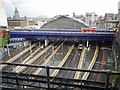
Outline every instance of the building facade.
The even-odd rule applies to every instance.
[[[85,17],[82,15],[76,15],[74,11],[73,13],[73,17],[81,20],[85,22]]]
[[[7,19],[8,20],[8,26],[10,26],[9,28],[11,29],[14,29],[14,28],[36,28],[36,27],[38,28],[39,27],[42,26],[44,23],[46,23],[46,21],[49,19],[44,17],[31,18],[29,17],[28,19],[25,15],[24,17],[20,17],[18,9],[16,7],[14,12],[13,17],[9,17]],[[38,26],[38,27],[37,27]]]
[[[19,26],[23,27],[28,25],[28,21],[26,20],[8,20],[8,25],[14,27],[19,27]]]
[[[91,12],[93,13],[86,13],[85,18],[85,23],[91,26],[91,27],[95,27],[97,22],[98,16],[95,12]]]
[[[117,23],[116,22],[118,19],[118,14],[110,13],[106,13],[104,17],[105,21],[105,29],[109,29],[108,30],[115,28],[113,27],[117,27]]]
[[[20,17],[19,13],[16,7],[14,13],[13,17],[8,17],[7,22],[8,20],[8,26],[15,28],[16,27],[23,27],[28,25],[28,22],[26,16],[23,18],[24,17]]]
[[[38,25],[39,26],[43,25],[43,22],[42,22],[38,20],[28,20],[28,25]]]
[[[118,30],[117,37],[117,41],[119,44],[119,48],[120,46],[120,0],[118,3],[118,20],[119,22],[118,27],[119,29]],[[119,53],[119,57],[120,55],[120,49],[118,53]],[[118,65],[120,66],[120,64]],[[120,67],[118,68],[120,69]],[[120,60],[120,59],[119,58],[119,60]]]

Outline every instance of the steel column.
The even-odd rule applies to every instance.
[[[106,74],[107,77],[105,85],[105,90],[109,90],[109,82],[111,73],[110,70],[107,70],[107,76]]]
[[[49,70],[49,66],[46,66],[47,79],[48,89],[49,90],[50,90],[50,75]]]

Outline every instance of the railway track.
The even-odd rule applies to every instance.
[[[78,56],[75,54],[79,53],[74,49],[71,53],[74,55],[70,55],[69,58],[68,60],[67,58],[66,64],[65,64],[61,67],[69,67],[83,69],[83,63],[84,59],[88,56],[85,57],[85,53],[86,55],[85,50],[86,50],[84,47],[81,53],[80,51],[81,55],[82,56],[78,55]],[[56,77],[61,77],[74,79],[72,78],[77,79],[79,79],[86,80],[88,77],[90,73],[88,73],[86,72],[81,74],[80,72],[67,71],[63,71],[55,70],[51,75],[51,76]],[[94,65],[98,54],[99,48],[97,45],[93,55],[92,59],[87,67],[88,70],[91,70],[92,69]],[[77,83],[75,84],[79,84],[81,83]],[[78,59],[74,59],[77,58],[78,57]],[[56,73],[57,71],[57,75]]]
[[[100,49],[99,54],[94,67],[95,70],[101,70],[106,71],[104,70],[110,69],[114,67],[114,65],[112,61],[113,59],[111,58],[113,58],[110,50],[108,49],[109,50],[105,49]],[[89,80],[93,80],[99,82],[105,82],[107,79],[105,74],[100,74],[102,73],[96,74],[91,73],[88,79]],[[97,83],[96,86],[98,85]],[[89,85],[91,85],[90,83]],[[108,59],[108,57],[109,57],[109,58]],[[109,60],[110,59],[112,60]],[[88,85],[88,84],[87,83],[87,85]]]
[[[26,59],[28,56],[31,56],[31,54],[29,50],[27,52],[25,52],[26,51],[26,49],[22,51],[22,52],[16,55],[12,58],[5,62],[21,63],[24,59]],[[14,66],[8,65],[7,67],[6,65],[2,66],[3,69],[2,69],[3,71],[12,71],[13,70]],[[35,47],[35,43],[32,48],[33,48],[33,51],[40,47]],[[20,57],[16,58],[17,56],[21,55]],[[23,53],[24,51],[25,53]],[[28,49],[28,48],[27,48]]]
[[[35,61],[31,64],[38,64],[39,65],[45,61],[45,58],[46,60],[51,53],[52,53],[52,49],[51,48],[40,57]],[[30,74],[33,73],[38,69],[36,68],[28,67],[26,68],[21,72],[26,73]]]
[[[30,61],[28,60],[30,60],[37,55],[37,52],[38,54],[41,50],[41,48],[39,48],[34,52],[21,63],[24,64],[28,62]],[[22,67],[19,66],[18,65],[15,69],[16,70],[18,70]],[[40,46],[43,47],[45,45]]]
[[[41,65],[45,63],[47,59],[47,57],[48,59],[50,55],[51,56],[53,52],[52,48],[54,45],[54,49],[56,49],[59,44],[63,42],[61,41],[62,42],[57,43],[59,42],[55,43],[53,43],[51,47],[45,52],[41,55],[43,56],[41,56],[33,62],[30,64],[36,64]],[[32,73],[34,74],[39,70],[34,68],[28,67],[24,69],[23,72],[24,73],[30,73],[28,74]],[[47,48],[47,47],[46,46],[46,48]]]
[[[21,55],[23,57],[23,61],[19,60],[22,58],[19,58],[13,61],[15,63],[19,63],[26,64],[24,63],[32,64],[45,65],[45,66],[49,65],[61,67],[68,67],[82,69],[86,69],[90,70],[94,68],[92,67],[97,64],[99,64],[99,66],[98,70],[106,69],[109,67],[104,67],[108,60],[108,56],[110,56],[109,50],[103,50],[99,51],[99,47],[97,45],[93,51],[87,53],[85,49],[84,47],[82,51],[81,51],[77,49],[77,46],[73,45],[68,45],[64,46],[63,51],[64,49],[64,53],[62,53],[62,43],[64,44],[66,43],[67,45],[67,42],[60,42],[59,44],[55,43],[48,46],[49,48],[49,46],[51,47],[44,51],[44,49],[48,47],[42,49],[38,48],[34,48],[33,51],[35,51],[31,54],[26,52],[26,54],[25,56]],[[104,81],[105,79],[105,78],[104,75],[98,74],[94,74],[86,72],[85,73],[81,72],[70,71],[56,70],[58,69],[54,70],[53,69],[51,70],[50,71],[50,76],[55,77],[67,78],[72,79],[76,79],[89,80]],[[28,74],[43,75],[47,74],[46,73],[46,71],[41,68],[37,69],[37,68],[26,67],[28,68],[21,66],[17,66],[16,69],[18,73],[20,72]],[[5,71],[11,71],[13,70],[12,67],[8,66],[7,66],[2,69]],[[57,55],[61,55],[62,59],[57,61],[59,62],[56,64],[57,59]],[[101,61],[99,60],[98,59],[96,63],[96,60],[98,54],[98,50],[99,52],[100,57],[97,58],[101,58]],[[89,65],[88,63],[85,67],[84,65],[84,61],[88,61]],[[91,77],[96,75],[98,77],[94,78],[93,77]],[[33,79],[37,79],[38,78],[30,77]],[[54,46],[54,51],[52,47],[52,46]],[[4,86],[8,86],[10,84],[8,84]],[[80,83],[74,83],[77,84],[82,84]],[[89,56],[87,55],[91,55],[92,56],[87,57]],[[89,85],[85,83],[83,83],[86,85]],[[100,78],[100,77],[104,77],[104,78]],[[42,51],[42,54],[38,54],[41,53]],[[90,54],[91,53],[93,54]],[[53,79],[54,81],[54,78]]]
[[[78,67],[78,63],[80,60],[80,58],[82,51],[76,49],[78,48],[74,47],[73,46],[73,50],[71,49],[70,48],[72,47],[69,47],[68,51],[71,50],[69,56],[68,54],[68,58],[67,58],[65,62],[64,60],[64,64],[60,65],[59,63],[58,67],[69,67],[76,68]],[[66,71],[60,70],[62,71],[55,70],[55,73],[53,74],[54,71],[53,71],[49,74],[54,77],[59,77],[64,78],[62,77],[66,78],[73,79],[75,75],[76,72],[74,71]],[[47,62],[46,64],[45,59],[47,59],[52,53],[52,48],[49,49],[49,50],[36,60],[34,60],[36,61],[30,64],[32,64],[47,65]],[[87,68],[87,69],[91,70],[93,67],[95,63],[96,59],[95,59],[97,56],[97,54],[99,50],[96,49],[100,48],[96,46],[95,52],[94,50],[93,53],[94,51],[93,57],[91,54],[92,59]],[[38,74],[41,75],[41,71],[43,70],[40,71],[36,74],[36,73],[38,70],[39,69],[31,68],[27,68],[25,69],[21,72],[29,74],[34,74],[38,75]],[[78,79],[86,80],[86,79],[92,75],[94,74],[86,73],[81,73],[80,77]],[[105,66],[102,64],[105,64],[107,62],[106,59],[106,57],[110,55],[108,52],[109,51],[107,51],[105,58],[103,53],[102,55],[105,59],[105,60],[103,60],[101,64],[103,65],[100,67]],[[85,55],[81,56],[85,58],[83,59],[88,59],[87,55],[86,58],[83,56]],[[30,77],[33,79],[37,79],[38,78]],[[83,65],[82,63],[81,69],[83,69]],[[98,75],[98,77],[102,77],[104,76]],[[61,51],[61,49],[57,50],[60,51],[59,54]],[[103,81],[101,80],[95,80],[98,81]],[[89,84],[84,83],[86,85],[88,85]],[[77,84],[81,84],[79,83],[74,83]],[[54,79],[55,78],[51,79],[54,80]],[[102,53],[104,52],[103,50]],[[66,55],[63,57],[64,58]],[[62,61],[61,59],[61,61],[60,64]],[[98,60],[97,63],[98,65]],[[91,85],[90,83],[89,86],[90,85]],[[56,47],[57,49],[57,46]],[[45,76],[45,73],[44,74]]]
[[[28,64],[32,64],[34,62],[47,51],[52,47],[52,44],[48,46],[38,53],[37,54],[36,56],[32,58],[27,62],[25,63]],[[27,67],[22,66],[17,70],[15,71],[17,72],[21,72]]]
[[[71,53],[75,56],[70,55],[69,59],[65,62],[67,63],[62,66],[63,67],[69,67],[76,68],[74,67],[81,69],[83,69],[83,66],[85,69],[84,65],[83,65],[85,60],[83,60],[89,57],[85,56],[86,52],[86,48],[84,47],[82,51],[80,52],[79,53],[82,54],[77,56],[76,54],[78,54],[78,52],[76,50],[73,50]],[[64,71],[60,70],[62,71],[56,70],[52,73],[51,77],[52,75],[53,79],[51,80],[54,80],[54,77],[59,77],[64,78],[62,77],[71,79],[75,78],[73,79],[78,79],[87,80],[88,77],[90,73],[86,72],[85,73],[81,73],[70,71]],[[99,48],[100,47],[96,46],[95,50],[91,51],[93,52],[93,55],[91,55],[91,59],[89,56],[90,62],[88,66],[87,64],[87,68],[88,70],[92,70],[92,69],[94,65],[98,54]],[[74,83],[77,84],[81,84],[79,83]],[[84,84],[86,83],[81,83]],[[89,53],[91,53],[90,51]],[[57,75],[56,73],[57,71]]]
[[[20,59],[22,58],[18,57],[21,55],[23,58],[21,59],[25,59],[27,57],[31,56],[31,53],[28,53],[30,49],[30,47],[27,48],[20,53],[19,53],[12,58],[5,62],[12,62],[16,63],[20,63],[24,60],[21,61]],[[15,68],[15,66],[7,65],[9,66],[5,65],[0,65],[4,68],[1,70],[6,71],[10,71],[11,73],[12,70],[15,71],[13,68]],[[36,47],[35,48],[36,44],[33,44],[31,47],[32,50],[32,47],[34,52],[32,53],[34,53],[36,50],[37,49],[40,47]],[[5,84],[4,86],[9,86],[9,84]],[[35,50],[35,51],[34,51],[34,50]]]
[[[68,50],[66,54],[62,60],[59,64],[58,67],[63,67],[64,63],[66,62],[74,48],[74,43],[72,46],[68,48]],[[50,75],[54,77],[58,74],[59,70],[54,70],[52,74]]]
[[[77,68],[79,59],[80,57],[81,52],[82,51],[78,50],[79,49],[75,47],[73,51],[71,53],[68,59],[64,65],[62,66],[65,67]],[[70,78],[73,79],[74,78],[75,72],[71,71],[64,71],[60,70],[62,71],[58,71],[60,72],[55,76],[58,77]]]
[[[95,49],[94,55],[87,69],[89,70],[93,70],[92,69],[95,64],[96,59],[97,59],[99,48],[100,47],[96,46],[96,51]],[[87,80],[88,77],[90,73],[87,72],[86,71],[82,77],[82,80]]]
[[[52,48],[50,48],[51,50],[46,52],[46,53],[43,54],[42,56],[40,57],[41,59],[36,60],[35,62],[32,63],[32,64],[36,64],[37,63],[38,64],[46,65],[52,58],[54,54],[57,53],[61,47],[62,46],[63,42],[61,42],[60,44],[55,43],[54,45],[58,46],[55,48],[54,52],[49,52],[52,51]],[[38,68],[39,69],[31,68],[29,67],[22,72],[26,73],[26,72],[29,72],[29,75],[30,73],[37,75],[40,73],[40,75],[42,70],[43,70],[42,68]],[[31,77],[32,79],[35,79],[34,77]],[[44,75],[45,72],[42,73]],[[40,63],[40,62],[43,62],[43,63]],[[45,59],[46,59],[46,60]],[[45,61],[44,60],[45,60]],[[38,63],[37,62],[38,62]],[[27,71],[26,70],[27,70]],[[26,88],[26,87],[25,88]]]
[[[35,58],[38,58],[39,55],[41,55],[41,53],[45,53],[42,51],[49,49],[52,45],[53,44],[50,45],[41,51],[36,55],[35,54]],[[21,69],[22,71],[26,68],[22,66],[18,66],[17,65],[16,70],[18,73]],[[30,63],[32,61],[30,61],[32,59],[33,60],[34,60],[34,56],[33,58],[29,58],[30,59],[29,61],[28,62],[25,62],[29,59],[23,61],[24,63]],[[33,52],[34,53],[35,52],[36,54],[39,50],[39,48]],[[30,68],[29,67],[30,71],[31,74],[31,71],[34,71],[33,67],[32,69]],[[4,86],[9,86],[9,84],[5,84]],[[27,71],[29,72],[28,69]]]
[[[51,52],[53,53],[48,57],[44,63],[41,64],[43,65],[47,65],[56,53],[58,52],[62,45],[62,43],[53,51],[55,52]],[[40,74],[44,75],[45,71],[44,73],[44,69],[40,68],[41,69],[37,69],[34,74],[37,75],[40,73]],[[41,74],[41,72],[42,72],[42,73]]]
[[[80,58],[79,59],[78,66],[77,67],[78,69],[82,69],[83,65],[83,61],[85,57],[85,47],[83,47]],[[74,78],[75,79],[79,79],[81,76],[81,72],[76,72]]]

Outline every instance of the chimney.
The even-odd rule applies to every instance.
[[[75,17],[75,12],[73,12],[73,17]]]

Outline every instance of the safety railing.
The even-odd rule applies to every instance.
[[[73,68],[63,67],[46,66],[43,66],[31,64],[32,65],[28,64],[24,64],[12,63],[3,63],[1,62],[0,64],[4,64],[18,66],[23,66],[37,68],[44,68],[46,70],[46,74],[45,76],[29,74],[20,73],[12,72],[5,72],[3,71],[1,76],[0,74],[0,77],[2,77],[3,82],[0,84],[4,85],[1,87],[8,88],[4,86],[5,83],[9,84],[16,85],[17,88],[21,88],[22,85],[24,89],[24,86],[40,88],[44,88],[50,90],[50,89],[54,89],[60,86],[62,87],[60,88],[66,88],[66,87],[70,89],[71,88],[90,88],[90,90],[97,90],[95,89],[99,90],[103,89],[106,90],[110,90],[112,88],[110,82],[109,83],[110,79],[110,76],[113,75],[120,75],[120,72],[112,72],[109,70],[102,71],[98,70],[85,70]],[[84,72],[95,73],[99,73],[106,74],[107,79],[106,80],[105,82],[100,82],[87,80],[73,79],[66,78],[52,77],[50,75],[50,70],[53,69],[64,70]],[[93,85],[89,85],[83,84],[85,85],[79,84],[81,85],[77,84],[74,83],[76,83],[93,83]],[[31,79],[30,77],[35,77],[35,79]],[[99,84],[95,86],[94,84]],[[43,85],[43,84],[47,84],[48,85]],[[20,82],[23,81],[23,83]],[[38,83],[40,84],[35,84]]]

